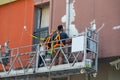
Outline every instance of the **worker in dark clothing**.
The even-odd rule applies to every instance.
[[[64,47],[66,43],[66,40],[62,40],[62,39],[66,39],[69,38],[67,34],[65,33],[62,25],[58,25],[57,30],[57,32],[53,34],[52,38],[51,38],[53,42],[54,40],[53,46],[54,48],[58,48],[61,47],[59,46]],[[53,64],[62,64],[63,62],[63,53],[62,55],[61,51],[59,51],[58,56],[57,60],[58,58],[58,62],[56,59],[56,62]],[[55,52],[56,53],[58,49],[55,49],[55,51],[53,55],[53,58],[55,54],[56,56]],[[60,41],[61,40],[63,41]],[[57,62],[59,63],[56,63]]]
[[[4,55],[3,54],[4,58],[2,58],[3,63],[6,67],[7,65],[10,61],[10,50],[8,46],[9,45],[9,41],[7,40],[4,45],[4,50],[5,48]]]

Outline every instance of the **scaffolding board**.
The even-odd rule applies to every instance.
[[[89,73],[95,73],[97,72],[98,62],[98,34],[88,29],[86,29],[84,33],[83,33],[78,36],[72,38],[66,39],[64,40],[71,40],[71,43],[70,43],[65,46],[61,46],[58,48],[51,49],[53,50],[54,51],[55,49],[56,53],[52,52],[54,53],[47,55],[49,54],[41,55],[41,54],[52,51],[50,49],[46,50],[46,49],[41,50],[41,45],[39,44],[32,45],[20,47],[18,48],[14,48],[10,49],[10,56],[1,56],[0,59],[1,64],[0,67],[2,68],[0,72],[0,76],[1,78],[10,77],[20,76],[29,75],[40,74],[41,76],[52,75],[64,75],[64,74],[68,75],[72,74]],[[55,60],[56,62],[57,57],[59,54],[59,52],[61,52],[63,56],[63,63],[61,64],[54,64]],[[8,59],[11,61],[6,64],[8,65],[4,65],[3,62],[4,59]],[[40,65],[39,61],[40,58],[44,65],[42,66],[38,66]],[[49,43],[47,43],[42,43],[42,45],[45,45]],[[61,44],[63,40],[60,40],[60,42]],[[55,54],[54,55],[54,56],[51,55]]]

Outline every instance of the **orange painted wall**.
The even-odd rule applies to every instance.
[[[34,4],[33,0],[28,0],[30,1],[26,0],[27,1],[23,0],[18,0],[18,1],[4,5],[0,6],[0,44],[2,44],[2,46],[7,39],[10,40],[10,47],[17,47],[23,45],[28,45],[32,43],[32,39],[30,35],[28,34],[32,34],[33,22],[34,5]],[[27,27],[27,31],[24,31],[24,25],[28,26]]]
[[[29,35],[31,35],[33,31],[34,13],[34,4],[33,0],[18,0],[18,1],[11,3],[0,6],[0,44],[3,45],[5,44],[3,43],[7,40],[9,40],[10,41],[9,46],[10,48],[14,48],[22,46],[31,45],[32,43],[32,37]],[[24,59],[25,59],[29,56],[25,56],[20,58],[24,61]],[[24,30],[24,26],[28,27],[27,28],[26,31]],[[26,50],[30,51],[32,49],[30,48]],[[23,66],[25,63],[27,62],[23,62]],[[15,63],[15,65],[18,65],[18,63]],[[2,66],[0,64],[0,70]],[[7,68],[10,66],[5,67]],[[19,67],[21,66],[16,66]]]

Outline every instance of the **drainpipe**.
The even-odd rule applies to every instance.
[[[70,0],[66,0],[66,32],[68,35],[69,37],[69,33],[70,21]]]
[[[53,22],[53,0],[50,0],[50,18],[49,22],[50,20],[49,25],[49,35],[52,31],[53,26],[52,28]]]

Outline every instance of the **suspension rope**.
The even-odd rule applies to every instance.
[[[10,22],[11,12],[12,12],[9,6],[8,9],[7,15],[8,13],[7,20],[7,31],[6,29],[7,33],[6,31],[7,35],[6,41],[9,40],[10,34]]]
[[[20,46],[23,39],[23,35],[26,27],[26,20],[27,8],[27,0],[25,0],[24,7],[25,5],[24,12],[24,30],[23,28],[22,33],[20,39],[19,46]]]
[[[26,26],[26,21],[27,9],[27,0],[25,0],[25,4],[23,5],[25,5],[24,12],[24,26]]]

